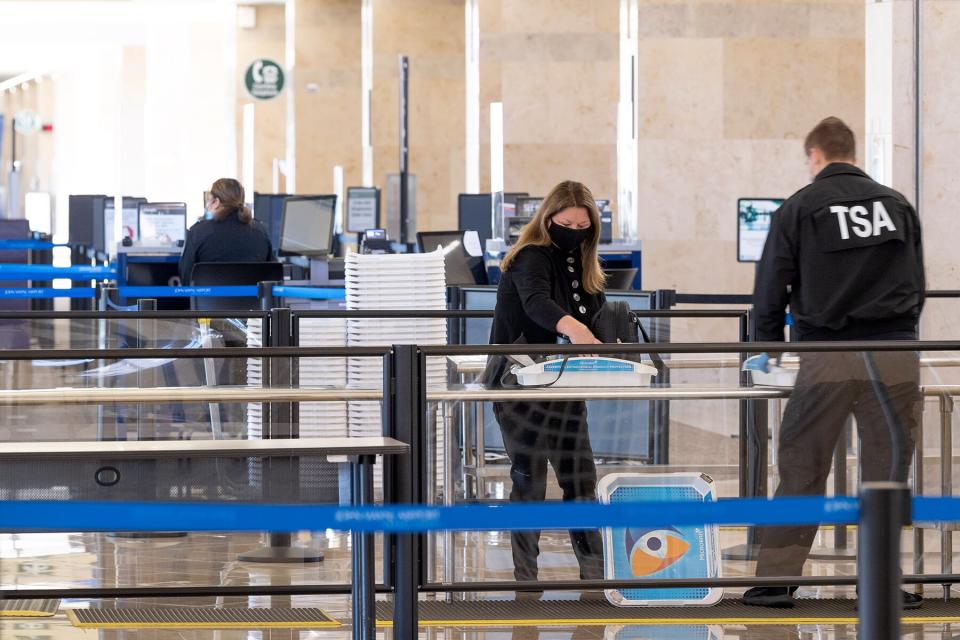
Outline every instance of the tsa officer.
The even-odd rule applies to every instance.
[[[925,287],[920,222],[916,212],[903,195],[875,181],[855,165],[855,139],[852,130],[838,118],[826,118],[806,138],[804,147],[812,182],[788,199],[775,214],[758,269],[753,300],[759,342],[782,342],[788,304],[793,318],[792,339],[802,341],[871,341],[916,340]],[[862,444],[862,481],[906,481],[920,409],[918,356],[916,352],[800,353],[800,366],[795,386],[785,410],[778,444],[779,496],[823,496],[834,450],[851,413],[855,416]],[[762,531],[757,576],[800,576],[817,530],[815,526],[770,527]],[[747,604],[791,608],[795,589],[786,579],[784,586],[750,588],[743,597]],[[904,608],[918,608],[923,602],[918,595],[904,593]],[[748,368],[767,370],[766,354],[748,360]]]

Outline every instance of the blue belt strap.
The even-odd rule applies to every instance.
[[[51,249],[57,247],[65,247],[70,246],[65,244],[56,244],[50,241],[31,239],[8,239],[4,240],[0,240],[0,250],[42,250]]]
[[[273,287],[273,295],[279,297],[319,300],[343,300],[346,298],[345,289],[339,288],[305,287],[297,286],[278,285]]]
[[[76,266],[66,267],[54,267],[47,265],[9,264],[0,264],[0,280],[47,280],[58,279],[91,280],[114,279],[117,275],[117,269],[113,267]]]
[[[221,531],[228,532],[334,530],[405,532],[453,530],[472,531],[505,530],[578,529],[638,526],[650,527],[716,524],[721,525],[783,525],[790,524],[855,523],[859,516],[859,501],[855,498],[790,497],[773,500],[757,499],[735,499],[709,503],[683,502],[642,502],[607,504],[585,503],[537,503],[440,507],[412,505],[394,505],[359,507],[239,504],[233,503],[140,503],[61,501],[0,501],[0,530],[115,531]]]
[[[124,297],[151,298],[213,297],[257,297],[259,292],[257,285],[239,285],[237,286],[182,286],[178,287],[158,286],[128,286],[119,288],[119,296]]]
[[[81,287],[79,288],[60,289],[50,288],[0,288],[0,299],[43,299],[66,298],[94,298],[96,295],[96,289],[88,287]]]

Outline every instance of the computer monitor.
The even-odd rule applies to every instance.
[[[487,193],[483,194],[458,194],[458,227],[460,231],[472,230],[477,232],[482,245],[487,240],[493,237],[492,228],[492,194]]]
[[[312,257],[320,257],[329,255],[333,248],[336,199],[336,195],[323,195],[319,196],[294,196],[284,199],[281,224],[280,251],[286,255],[298,255]]]
[[[186,232],[187,208],[184,202],[164,203],[156,203],[140,202],[138,209],[138,216],[140,239],[140,243],[147,246],[175,246],[185,240]]]
[[[600,238],[601,243],[612,243],[612,214],[611,201],[608,199],[597,199],[596,202],[600,216],[601,231]]]
[[[508,245],[512,245],[516,243],[524,227],[530,222],[531,218],[529,217],[506,217],[505,222],[506,234],[507,238],[505,239]]]
[[[102,237],[98,242],[95,248],[99,251],[104,252],[108,252],[112,246],[114,246],[117,240],[114,235],[115,229],[115,198],[107,197],[104,202]]]
[[[270,194],[254,193],[254,216],[264,227],[268,233],[273,247],[277,247],[280,242],[283,201],[290,195],[288,194]]]
[[[380,192],[378,188],[372,187],[348,187],[347,192],[346,222],[345,229],[347,233],[361,234],[370,229],[378,229],[380,224]]]
[[[518,198],[523,197],[528,197],[530,193],[526,192],[505,192],[503,195],[503,200],[505,204],[514,205],[515,207]]]
[[[472,269],[472,262],[480,259],[471,257],[464,247],[464,231],[440,231],[438,232],[417,232],[417,239],[418,247],[421,252],[431,252],[440,249],[444,256],[444,262],[447,286],[464,285],[477,285],[477,279]]]
[[[69,220],[69,231],[68,242],[72,245],[103,251],[105,205],[109,196],[101,194],[95,195],[70,195],[68,200]]]
[[[756,262],[760,260],[771,224],[773,215],[783,202],[783,198],[740,198],[738,202],[738,231],[737,235],[738,257],[738,262]]]
[[[543,202],[544,198],[540,197],[518,197],[516,200],[516,208],[515,213],[516,217],[531,218],[535,216],[540,205]]]
[[[104,202],[104,214],[103,237],[102,245],[95,247],[99,250],[108,253],[112,251],[116,243],[128,238],[132,241],[137,241],[139,234],[139,203],[146,202],[145,198],[123,196],[122,200],[121,221],[121,235],[116,238],[115,233],[116,218],[115,213],[115,199],[108,196]]]
[[[121,241],[125,238],[130,238],[131,242],[139,240],[139,204],[147,202],[146,198],[138,197],[131,197],[123,196],[122,203],[121,222],[122,230]]]

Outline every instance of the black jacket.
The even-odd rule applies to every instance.
[[[556,324],[564,316],[571,315],[588,326],[604,301],[604,294],[588,294],[582,288],[582,260],[579,249],[571,253],[566,253],[556,247],[528,246],[517,255],[507,271],[503,272],[497,291],[497,301],[490,340],[490,344],[511,344],[519,340],[531,344],[549,344],[557,342]]]
[[[234,213],[221,220],[202,220],[196,223],[188,231],[179,264],[179,274],[184,285],[189,285],[193,267],[196,263],[207,262],[263,262],[276,261],[268,234],[261,223],[255,220],[248,224],[242,224]]]
[[[833,162],[820,172],[812,183],[789,198],[775,214],[758,268],[753,299],[758,341],[783,341],[785,312],[788,302],[794,321],[794,335],[800,340],[852,340],[880,336],[893,332],[915,331],[924,300],[925,283],[920,222],[915,210],[901,194],[878,183],[853,165]]]

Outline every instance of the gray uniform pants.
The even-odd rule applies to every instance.
[[[917,352],[874,352],[869,355],[896,419],[894,425],[889,425],[870,379],[862,353],[801,353],[799,372],[795,388],[785,410],[778,448],[778,466],[780,481],[776,496],[818,496],[824,494],[835,448],[851,412],[856,418],[861,444],[861,473],[863,482],[891,480],[906,481],[921,407]],[[763,528],[757,570],[757,576],[789,576],[800,575],[817,530],[817,526],[785,526]],[[891,473],[895,448],[900,452],[898,468]],[[900,337],[883,336],[889,340]]]

